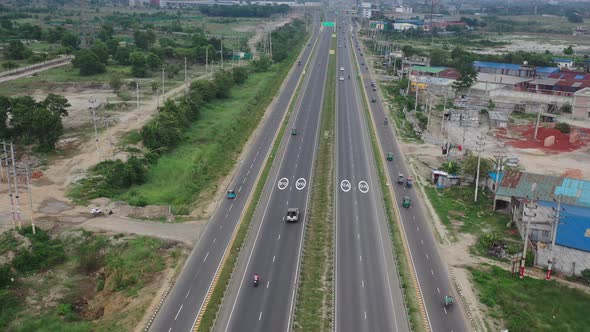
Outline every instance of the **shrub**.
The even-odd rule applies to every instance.
[[[18,232],[27,237],[31,242],[31,247],[26,249],[22,249],[17,252],[12,262],[12,264],[17,271],[24,273],[33,273],[49,269],[53,266],[64,261],[65,259],[65,253],[63,245],[59,239],[51,239],[47,233],[41,229],[37,229],[36,234],[32,234],[32,227],[26,227]]]
[[[560,122],[555,125],[555,127],[556,129],[560,131],[560,132],[565,134],[570,133],[571,129],[570,125],[568,123],[562,122]]]

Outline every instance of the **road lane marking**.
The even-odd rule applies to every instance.
[[[268,290],[270,282],[271,281],[267,281],[267,285],[266,287]]]
[[[446,308],[443,308],[445,314],[446,316],[447,312]]]
[[[277,240],[280,240],[281,235],[279,233]]]
[[[422,246],[424,243],[422,239],[421,242]]]
[[[274,263],[276,258],[276,256],[273,256],[272,262]]]
[[[364,280],[362,280],[361,282],[362,284],[363,289],[364,287]]]
[[[169,332],[171,332],[172,328],[170,327],[168,331]]]
[[[296,189],[299,190],[303,190],[306,186],[306,180],[303,178],[298,178],[295,184]]]
[[[367,318],[367,314],[365,310],[364,315],[365,321]]]
[[[229,213],[226,213],[225,217],[227,220],[228,216]],[[220,229],[221,229],[221,228],[220,227]]]
[[[282,178],[278,181],[277,186],[279,190],[283,190],[286,189],[289,183],[289,180],[286,178]]]
[[[174,319],[175,320],[177,320],[178,317],[180,312],[181,312],[181,311],[183,307],[182,303]]]
[[[188,296],[190,293],[192,289],[192,288],[193,287],[189,288],[188,292],[186,294],[185,298],[188,298]]]
[[[288,206],[288,201],[286,201],[286,205]]]
[[[357,233],[357,236],[360,241],[360,233]]]
[[[220,225],[219,229],[220,231],[223,227],[223,223],[222,225]]]
[[[208,251],[203,261],[204,263],[208,257],[208,256],[210,252]]]
[[[262,310],[259,315],[259,322],[261,320],[262,312]]]
[[[238,192],[241,192],[242,186],[242,185],[238,188]]]
[[[440,290],[437,286],[437,291],[440,295]]]
[[[420,228],[418,226],[416,227],[417,231],[420,231]]]
[[[415,216],[413,216],[413,220],[415,220]]]
[[[231,204],[229,209],[230,213],[233,207],[233,204]]]
[[[430,270],[432,275],[434,275],[434,271],[432,269]]]
[[[216,242],[216,238],[214,238],[213,241],[214,244]]]
[[[427,259],[428,261],[429,259],[429,257],[427,253],[425,254]]]
[[[362,263],[362,256],[359,256],[359,259]]]
[[[247,178],[244,178],[242,182],[242,186],[244,184]]]
[[[247,177],[250,173],[250,170],[248,170],[246,174]]]

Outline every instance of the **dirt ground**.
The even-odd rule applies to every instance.
[[[543,53],[547,50],[554,54],[558,55],[563,54],[563,50],[572,44],[578,54],[586,53],[590,53],[590,39],[586,36],[559,35],[553,34],[509,34],[509,35],[497,37],[495,36],[491,38],[498,41],[508,42],[511,44],[495,47],[493,49],[477,50],[474,52],[482,54],[499,54],[518,51],[535,52]]]

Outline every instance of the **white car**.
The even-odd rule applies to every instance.
[[[344,76],[340,76],[339,79],[340,81],[344,81]]]
[[[344,67],[340,67],[340,71],[344,71]]]

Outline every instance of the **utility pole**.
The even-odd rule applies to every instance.
[[[139,98],[139,83],[136,79],[135,83],[136,85],[136,98],[137,116],[137,120],[138,132],[140,129],[140,124],[141,114]],[[159,100],[157,100],[158,105],[159,104]]]
[[[415,89],[416,87],[415,107],[414,112],[418,111],[417,110],[418,104],[418,95],[419,87],[417,83],[416,85]]]
[[[7,146],[6,142],[3,142],[4,155],[4,159],[6,164],[6,168],[8,185],[10,202],[11,210],[11,215],[13,224],[13,228],[16,228],[16,220],[14,204],[14,200],[13,196],[11,183],[10,178],[10,172],[8,155],[7,150]]]
[[[505,156],[500,154],[495,156],[496,163],[496,165],[497,163],[494,190],[494,194],[497,192],[500,175],[500,173],[502,169],[504,158]],[[494,196],[493,205],[493,211],[495,211],[496,207],[496,200]]]
[[[184,57],[184,74],[185,92],[185,96],[189,95],[188,94],[189,87],[188,86],[187,66],[187,59],[188,58]]]
[[[103,120],[105,127],[106,125],[108,138],[109,144],[109,149],[111,153],[111,157],[113,157],[114,156],[112,140],[111,134],[109,126],[109,122],[107,118],[105,116],[105,119]]]
[[[540,122],[541,108],[539,108],[537,113],[537,117],[535,127],[534,135],[534,139],[537,140],[537,135]]]
[[[221,65],[222,70],[223,68],[223,36],[221,36],[220,43],[220,51]]]
[[[530,233],[530,223],[532,218],[536,216],[536,213],[526,210],[531,210],[536,209],[536,205],[529,205],[530,201],[528,198],[525,202],[523,210],[523,224],[524,222],[524,217],[528,218],[527,219],[525,234],[522,254],[521,259],[520,269],[519,276],[522,280],[523,276],[524,278],[526,257],[528,240]],[[535,187],[536,183],[532,185]]]
[[[32,190],[30,182],[30,175],[28,165],[25,165],[26,176],[28,192],[30,209],[30,220],[32,228],[33,234],[36,234],[36,229],[34,221],[34,213],[32,201]]]
[[[478,140],[476,150],[478,153],[478,158],[476,176],[474,202],[477,202],[478,194],[479,179],[480,169],[481,153],[483,150],[483,145],[485,144],[480,141],[484,139],[484,137],[478,136]]]
[[[272,55],[272,32],[273,31],[269,30],[269,46],[270,58],[272,62],[273,53]]]
[[[162,91],[163,105],[165,102],[165,70],[163,65],[162,67]]]
[[[101,160],[100,148],[99,143],[98,133],[97,129],[96,108],[95,103],[96,105],[96,99],[92,96],[88,101],[92,104],[91,109],[93,120],[95,135],[95,141],[97,152],[98,162],[102,161]]]
[[[207,76],[208,72],[208,51],[209,47],[207,45],[206,50],[206,73],[205,73]]]
[[[557,204],[557,209],[555,210],[555,214],[553,223],[552,228],[552,241],[549,254],[548,263],[548,268],[546,276],[546,280],[550,280],[552,272],[553,262],[553,251],[555,246],[557,230],[560,221],[561,203],[561,197],[558,197]]]
[[[13,175],[15,191],[16,211],[16,218],[19,230],[21,228],[22,228],[21,220],[20,207],[20,201],[18,189],[18,179],[16,165],[15,158],[14,145],[11,141],[10,145],[11,147],[11,155],[13,171]]]

